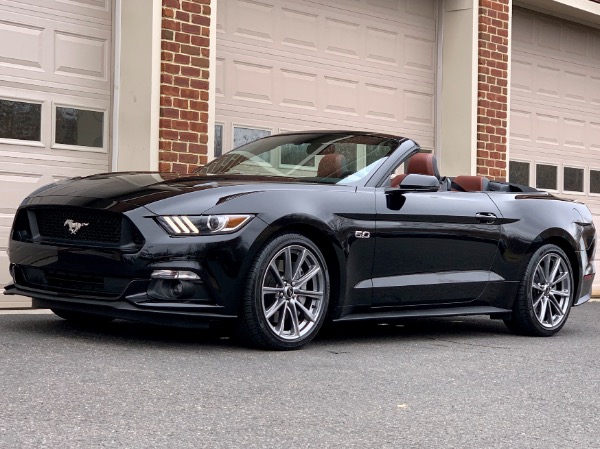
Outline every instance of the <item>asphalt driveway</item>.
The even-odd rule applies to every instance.
[[[0,313],[0,448],[84,448],[107,447],[132,448],[334,447],[349,448],[600,448],[600,302],[574,309],[566,327],[554,338],[516,337],[507,332],[502,323],[484,318],[432,319],[385,325],[359,325],[334,329],[332,334],[320,337],[305,350],[284,353],[251,350],[235,345],[227,335],[142,325],[120,321],[91,329],[78,327],[49,314]]]

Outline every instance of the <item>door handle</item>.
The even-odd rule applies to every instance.
[[[478,222],[483,223],[492,223],[496,220],[497,216],[493,213],[489,212],[479,212],[481,213],[476,213],[475,216]]]

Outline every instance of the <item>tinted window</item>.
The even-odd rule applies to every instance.
[[[536,167],[536,188],[546,189],[557,190],[557,167],[552,165],[538,164]]]
[[[583,192],[584,180],[584,170],[579,168],[564,167],[564,190],[567,191],[579,192]]]
[[[61,144],[102,148],[103,144],[104,114],[103,112],[61,107],[56,107],[56,135],[55,140],[57,144]]]
[[[530,164],[525,162],[510,161],[509,166],[509,182],[524,185],[529,186],[530,182],[529,175],[529,170]]]
[[[22,140],[37,141],[41,141],[41,104],[21,102],[5,100],[0,100],[0,138]]]
[[[600,171],[596,170],[590,170],[590,193],[595,193],[600,194]]]

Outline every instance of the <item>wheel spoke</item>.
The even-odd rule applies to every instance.
[[[292,331],[294,336],[298,337],[301,335],[300,334],[297,309],[296,308],[296,304],[293,300],[289,304],[289,309],[291,317],[292,325]]]
[[[299,275],[301,267],[304,262],[306,257],[307,251],[306,249],[303,249],[301,254],[299,256],[296,263],[296,267],[294,269],[293,276],[292,280],[296,281]]]
[[[544,291],[544,289],[540,284],[536,283],[535,283],[531,286],[535,289],[540,291]]]
[[[540,322],[543,322],[545,319],[548,301],[547,303],[546,297],[542,298],[540,312],[538,315]]]
[[[557,274],[560,267],[561,261],[560,257],[556,257],[556,261],[554,267],[553,267],[548,279],[548,283],[553,284],[555,283],[555,278]],[[551,263],[547,264],[550,265],[550,264]],[[550,261],[552,260],[551,258]]]
[[[549,297],[550,302],[556,311],[558,315],[563,316],[564,314],[560,305],[556,299],[552,296]]]
[[[265,313],[265,317],[268,319],[272,317],[281,307],[281,306],[285,304],[286,300],[282,297],[283,298],[278,298],[278,299]]]
[[[266,287],[266,286],[262,288],[263,295],[266,294],[275,294],[283,292],[283,288],[275,287]]]
[[[295,303],[298,309],[305,315],[308,320],[312,322],[316,322],[316,318],[301,302],[297,302]]]
[[[320,299],[322,299],[323,295],[323,293],[322,292],[306,290],[296,289],[296,293],[298,296],[302,296]]]
[[[285,304],[282,312],[279,318],[279,322],[276,328],[275,329],[276,333],[281,336],[283,333],[285,324],[285,320],[288,309],[287,304]]]
[[[538,305],[543,298],[544,297],[544,293],[543,293],[537,298],[538,299],[534,301],[533,306],[534,309],[537,308]]]
[[[275,263],[274,260],[272,260],[269,266],[269,267],[275,276],[276,279],[282,287],[285,285],[285,284]]]
[[[545,282],[547,283],[549,282],[550,270],[550,261],[548,257],[547,257],[543,259],[543,270]]]
[[[568,297],[570,296],[570,293],[568,291],[552,290],[551,289],[550,293],[555,296]]]
[[[292,258],[291,249],[292,248],[288,247],[285,249],[284,270],[284,275],[285,279],[288,283],[292,281],[292,268],[293,270],[292,262]]]
[[[559,277],[554,280],[551,284],[553,286],[554,286],[566,278],[567,278],[569,273],[567,272],[562,272]]]
[[[538,265],[536,268],[536,272],[541,281],[542,281],[546,284],[547,280],[541,265]]]
[[[302,286],[320,272],[321,270],[320,266],[315,266],[307,273],[299,279],[296,283],[298,286]]]

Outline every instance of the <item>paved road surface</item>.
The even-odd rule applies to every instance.
[[[219,335],[148,326],[120,321],[95,329],[80,328],[49,314],[0,314],[0,448],[86,448],[107,447],[130,448],[328,448],[600,448],[600,302],[574,309],[567,325],[555,338],[530,338],[508,335],[502,323],[484,318],[437,319],[410,322],[403,325],[366,325],[338,328],[335,334],[321,337],[305,350],[283,353],[248,350]]]

